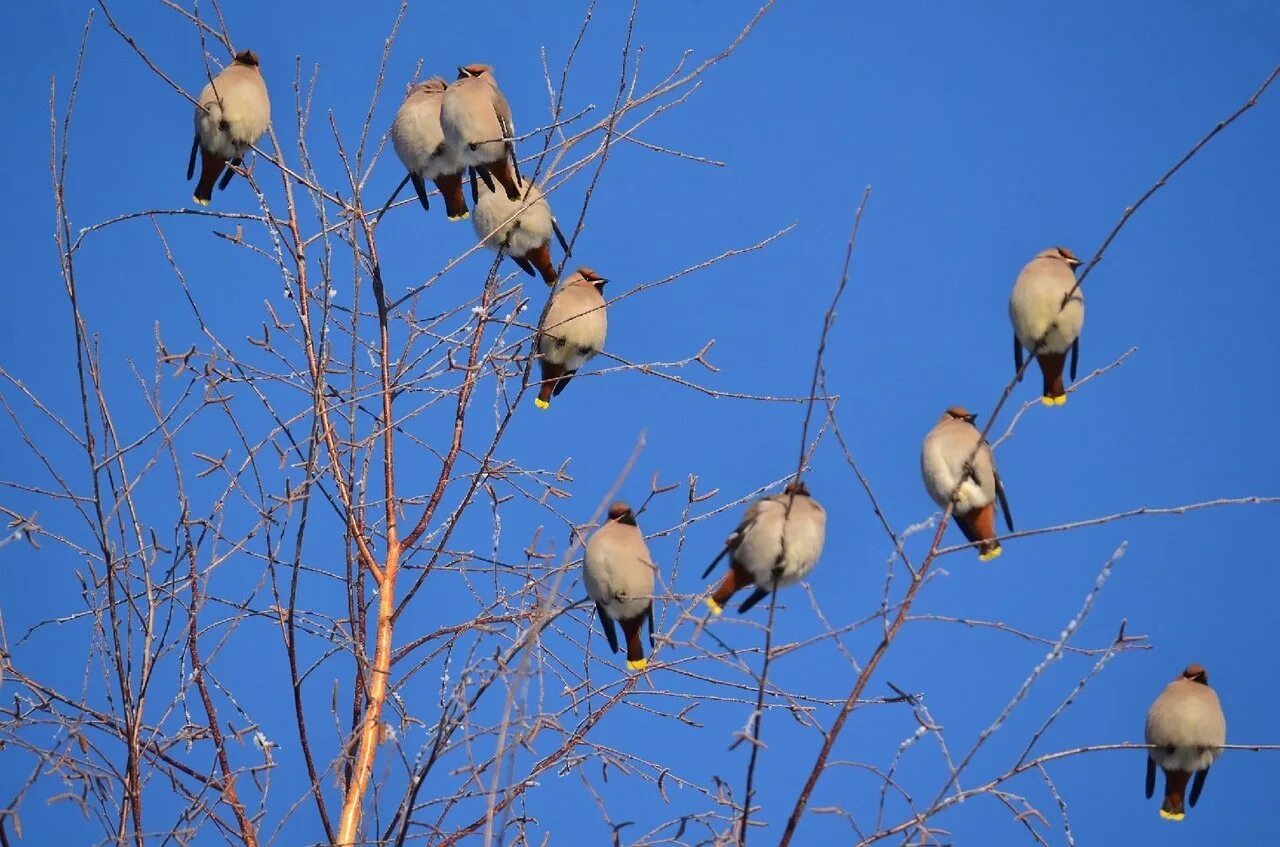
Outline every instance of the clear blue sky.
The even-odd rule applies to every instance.
[[[1280,6],[1270,3],[855,4],[783,2],[689,100],[642,131],[644,140],[727,162],[720,170],[629,146],[616,149],[592,203],[577,257],[613,279],[612,295],[799,223],[771,248],[625,301],[611,312],[608,349],[636,362],[691,356],[711,337],[718,375],[690,374],[718,390],[800,395],[806,390],[820,319],[835,284],[853,212],[864,185],[875,187],[826,363],[846,435],[899,530],[932,513],[917,472],[920,439],[948,404],[989,412],[1013,367],[1006,300],[1018,268],[1040,249],[1059,243],[1090,256],[1124,210],[1199,137],[1243,102],[1280,58]],[[1150,506],[1280,492],[1280,461],[1274,445],[1280,261],[1280,91],[1219,137],[1132,220],[1087,282],[1081,374],[1139,348],[1122,367],[1073,395],[1064,409],[1031,409],[998,456],[1020,530]],[[1141,739],[1144,711],[1163,685],[1191,660],[1205,664],[1226,708],[1230,742],[1280,742],[1275,720],[1275,507],[1233,507],[1011,542],[994,564],[952,555],[915,611],[996,620],[1053,637],[1076,612],[1102,564],[1123,540],[1130,545],[1076,643],[1105,646],[1123,618],[1155,648],[1118,656],[1036,749]],[[623,494],[639,502],[655,470],[668,482],[697,473],[711,508],[786,474],[795,460],[801,408],[712,398],[628,371],[575,382],[545,416],[527,405],[502,450],[525,466],[554,468],[572,455],[573,497],[558,508],[584,522],[645,430],[649,442]],[[78,419],[68,308],[57,271],[48,171],[48,76],[56,73],[63,104],[87,3],[15,4],[3,64],[7,108],[0,174],[10,299],[0,318],[0,362],[63,415]],[[70,206],[74,229],[132,210],[187,206],[191,108],[143,66],[98,15],[72,134]],[[1226,753],[1184,824],[1165,824],[1142,795],[1143,755],[1121,751],[1052,765],[1079,844],[1256,844],[1266,839],[1280,782],[1278,754]],[[224,3],[235,44],[258,51],[275,106],[275,125],[291,155],[293,57],[320,67],[313,135],[328,184],[342,184],[323,112],[330,110],[349,141],[362,120],[394,8],[383,4]],[[493,63],[522,130],[546,122],[540,49],[557,74],[578,27],[580,4],[499,5],[415,4],[393,55],[374,127],[385,128],[419,57],[429,73],[476,61]],[[101,341],[121,430],[139,434],[149,423],[126,362],[150,375],[157,320],[170,350],[202,343],[150,225],[138,220],[93,238],[79,259],[82,308]],[[1046,648],[994,632],[918,622],[895,645],[867,693],[887,695],[885,680],[921,692],[959,755],[1019,686]],[[869,615],[878,605],[889,546],[834,441],[820,447],[808,483],[830,513],[827,550],[811,582],[835,626]],[[210,322],[231,342],[255,333],[283,287],[271,267],[211,235],[211,221],[192,217],[162,223]],[[591,738],[661,759],[695,783],[721,776],[740,794],[746,750],[725,751],[750,710],[701,705],[702,729],[675,728],[631,707],[613,712]],[[52,542],[0,549],[0,608],[11,645],[35,620],[80,610],[74,554]],[[286,669],[274,627],[252,623],[224,648],[225,679],[291,764],[296,747]],[[642,7],[634,41],[645,46],[641,86],[663,77],[687,47],[697,60],[720,50],[747,20],[745,5],[705,1]],[[392,292],[403,291],[470,244],[471,229],[409,205],[390,216],[379,237]],[[774,842],[819,742],[783,712],[767,716],[758,801],[770,827],[752,843]],[[1056,664],[962,780],[966,788],[1002,771],[1094,660],[1076,655]],[[114,3],[120,21],[171,77],[196,92],[203,73],[194,31],[163,7]],[[611,3],[597,9],[570,82],[567,110],[612,102],[626,9]],[[607,832],[578,779],[547,777],[528,808],[556,844],[605,843]],[[905,708],[880,706],[855,713],[832,759],[885,764],[916,725]],[[586,774],[631,837],[706,801],[603,781],[594,767]],[[87,623],[48,629],[14,651],[14,661],[79,692]],[[1030,842],[1006,809],[988,796],[937,818],[956,845]],[[853,677],[827,644],[776,661],[779,683],[817,697],[844,697]],[[50,783],[22,807],[26,844],[85,843],[101,829],[45,799],[63,788]],[[842,805],[869,824],[879,782],[852,768],[832,767],[811,805]],[[698,574],[736,518],[724,515],[690,530],[676,590],[698,591]],[[562,544],[566,529],[544,512],[516,504],[502,535],[501,555],[515,562],[537,524]],[[0,422],[0,479],[48,485],[8,418]],[[920,742],[898,776],[922,802],[938,791],[942,770],[935,744]],[[81,491],[85,463],[6,386],[3,392]],[[784,644],[822,631],[800,589],[791,589],[778,611],[777,639]],[[70,514],[6,485],[0,503],[23,513],[38,507],[47,529],[85,536]],[[441,306],[477,292],[489,259],[478,255],[433,290]],[[447,602],[421,598],[396,637],[399,644],[452,619]],[[853,834],[833,816],[807,816],[798,844],[845,843]],[[13,749],[0,753],[0,802],[7,802],[33,764]],[[1034,776],[1012,784],[1050,816],[1049,843],[1063,843],[1054,804]],[[257,581],[253,561],[229,562],[215,578],[229,595]],[[430,722],[440,667],[430,666],[407,692]],[[678,521],[681,496],[660,498],[640,520],[649,532]],[[277,843],[310,843],[320,831],[308,802]],[[454,549],[491,549],[483,501]],[[588,180],[579,176],[552,199],[562,220],[573,220]],[[305,790],[300,767],[276,773],[272,808]],[[254,211],[253,199],[240,179],[215,197],[216,208]],[[369,183],[381,199],[403,174],[389,150]],[[312,688],[324,729],[330,678],[349,680],[349,664],[334,665]],[[758,630],[717,622],[717,632],[733,645],[758,645]],[[434,480],[434,464],[408,451],[402,479]],[[862,660],[879,638],[872,626],[845,639]],[[620,673],[595,637],[594,679]],[[310,603],[338,609],[343,595],[316,582]],[[173,502],[147,494],[155,526],[171,521]],[[677,542],[671,535],[651,543],[658,563],[672,562]],[[320,539],[310,549],[318,567],[341,565]],[[491,387],[474,407],[486,443]],[[658,669],[659,688],[696,684]],[[637,695],[634,702],[671,707],[670,699]],[[915,535],[909,549],[918,560],[928,539]],[[1036,397],[1035,374],[1015,398]],[[580,668],[575,648],[549,637]],[[414,433],[441,444],[443,430]]]

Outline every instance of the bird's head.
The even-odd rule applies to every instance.
[[[809,491],[805,483],[799,479],[795,479],[788,483],[784,489],[784,494],[788,495],[809,496]]]
[[[1058,260],[1066,263],[1070,269],[1074,269],[1082,263],[1068,247],[1056,246],[1041,251],[1036,258],[1042,258]]]
[[[609,508],[608,516],[610,520],[623,524],[634,526],[636,525],[636,518],[632,509],[626,502],[620,501],[615,501]]]
[[[598,291],[603,292],[604,287],[607,283],[608,279],[602,276],[592,268],[585,266],[580,266],[575,272],[579,278],[575,282],[576,284],[587,285],[595,287]]]
[[[445,91],[447,87],[447,83],[442,77],[434,76],[412,87],[412,91],[416,92],[431,93],[441,93]]]
[[[234,60],[236,64],[254,68],[258,68],[260,64],[258,56],[254,51],[246,49],[237,53]]]
[[[958,420],[966,422],[972,425],[976,422],[977,415],[968,411],[966,408],[959,406],[953,406],[946,409],[942,418],[943,421],[950,420]]]
[[[1207,685],[1207,671],[1202,665],[1196,664],[1191,664],[1185,668],[1182,674],[1182,678]]]

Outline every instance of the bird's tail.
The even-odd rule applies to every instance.
[[[434,181],[444,200],[448,220],[455,221],[466,219],[470,215],[463,189],[463,175],[460,171],[453,174],[443,174],[435,178]]]
[[[641,631],[643,623],[647,616],[647,612],[630,620],[620,622],[626,636],[627,648],[627,668],[633,670],[642,670],[648,665],[643,648]]]
[[[1066,353],[1039,353],[1037,358],[1043,377],[1043,388],[1042,405],[1049,406],[1066,404],[1066,395],[1063,379],[1063,374],[1066,357]]]
[[[493,178],[497,180],[504,188],[508,200],[515,202],[521,200],[521,191],[513,169],[511,159],[505,155],[500,159],[483,166]]]
[[[722,614],[724,606],[733,594],[742,588],[752,585],[754,582],[750,574],[735,561],[731,561],[727,572],[707,602],[708,608],[716,615]]]
[[[209,205],[213,190],[226,163],[225,159],[202,148],[201,149],[201,175],[193,195],[194,201],[201,205]]]
[[[1165,795],[1159,815],[1166,820],[1181,821],[1185,816],[1184,796],[1186,787],[1190,777],[1190,772],[1166,770]]]
[[[552,260],[549,241],[525,254],[524,258],[538,271],[546,285],[554,287],[557,281],[555,266]]]
[[[993,502],[981,508],[962,514],[955,514],[955,520],[969,542],[979,542],[978,549],[980,561],[989,561],[1000,555],[1002,548],[996,539],[995,524],[995,503]]]
[[[544,357],[540,361],[542,381],[535,404],[540,410],[549,408],[554,389],[565,372],[564,366],[551,362]]]

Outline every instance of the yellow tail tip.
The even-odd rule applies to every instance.
[[[467,219],[471,216],[469,211],[456,216],[450,215],[448,216],[448,220],[453,221],[462,221]]]
[[[1051,407],[1055,405],[1055,401],[1053,397],[1047,395],[1043,395],[1041,399],[1042,406]]]
[[[723,611],[723,607],[712,598],[707,598],[706,603],[709,610],[716,616],[722,615]]]
[[[197,204],[201,206],[206,206],[210,205],[210,200],[202,199],[199,197],[193,195],[193,201]]]
[[[1000,556],[1003,551],[1003,547],[997,546],[996,548],[987,552],[978,554],[980,561],[985,562],[991,561]]]
[[[1172,821],[1182,821],[1185,817],[1185,813],[1175,813],[1166,811],[1162,808],[1159,813],[1161,818]]]
[[[630,670],[644,670],[647,666],[647,658],[642,658],[637,660],[627,660],[627,668]]]
[[[1063,394],[1054,398],[1054,405],[1059,406],[1065,405],[1067,401],[1067,395]]]
[[[540,398],[534,398],[534,405],[539,409],[544,410],[549,409],[550,403]]]

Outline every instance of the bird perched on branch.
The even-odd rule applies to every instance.
[[[542,382],[535,404],[540,409],[548,408],[553,397],[559,396],[577,371],[603,349],[607,330],[607,322],[603,289],[608,280],[589,267],[580,267],[564,280],[560,289],[553,294],[538,332],[537,348],[539,352]]]
[[[991,450],[974,424],[976,416],[961,407],[950,407],[924,439],[921,456],[922,475],[928,492],[937,505],[943,508],[954,501],[953,517],[969,542],[978,542],[979,558],[983,561],[994,559],[1002,552],[995,530],[995,501],[998,496],[1008,530],[1013,531],[1013,523],[1002,481],[995,467]]]
[[[591,536],[586,545],[583,565],[584,580],[589,597],[595,602],[600,623],[612,651],[619,652],[615,621],[620,625],[626,642],[627,668],[634,670],[645,669],[647,662],[641,638],[641,627],[648,621],[650,649],[653,647],[653,598],[655,583],[655,568],[632,509],[625,502],[615,502],[610,507],[607,522]]]
[[[473,221],[474,230],[486,247],[508,256],[529,275],[539,274],[547,285],[554,286],[557,280],[555,265],[552,260],[550,242],[554,233],[568,256],[569,247],[541,190],[534,184],[521,182],[522,197],[514,201],[508,199],[503,192],[481,189],[478,193]]]
[[[724,605],[735,592],[752,585],[756,589],[738,608],[739,613],[745,613],[773,590],[798,582],[813,570],[821,554],[825,539],[825,510],[811,496],[803,481],[795,480],[787,485],[782,493],[759,499],[748,508],[737,528],[727,537],[724,547],[703,573],[704,580],[723,557],[729,555],[729,570],[706,603],[715,615],[721,615]]]
[[[266,87],[260,71],[258,56],[250,49],[236,53],[233,63],[222,71],[201,91],[195,111],[195,135],[187,169],[187,180],[193,177],[197,152],[201,155],[201,174],[192,199],[200,205],[208,205],[215,185],[227,164],[239,166],[247,150],[257,142],[266,131],[270,121],[270,103]],[[229,168],[218,186],[220,190],[225,188],[234,174]]]
[[[1029,350],[1036,358],[1043,376],[1042,403],[1047,406],[1062,405],[1066,402],[1063,375],[1067,352],[1071,352],[1070,375],[1072,382],[1076,379],[1079,354],[1079,339],[1084,319],[1084,298],[1077,285],[1074,270],[1081,262],[1066,247],[1054,247],[1042,251],[1022,269],[1015,282],[1009,304],[1009,311],[1015,334],[1014,341],[1015,369],[1020,372],[1023,365],[1023,348]]]
[[[446,144],[441,122],[441,108],[447,84],[441,77],[434,77],[409,89],[396,115],[391,132],[393,144],[397,155],[408,171],[414,188],[424,209],[430,210],[425,181],[432,180],[443,198],[448,219],[452,221],[465,219],[469,213],[463,190],[463,173],[466,167],[460,155]]]
[[[509,104],[499,88],[491,66],[484,64],[460,66],[458,79],[445,90],[441,110],[441,122],[446,142],[471,170],[473,200],[477,200],[475,177],[477,171],[490,190],[495,190],[493,179],[501,184],[509,200],[515,201],[520,198],[518,165],[516,161],[514,142],[515,129]]]
[[[1185,817],[1184,794],[1188,781],[1195,775],[1188,803],[1194,807],[1201,793],[1211,764],[1217,759],[1226,740],[1226,722],[1219,700],[1213,689],[1208,686],[1206,668],[1192,663],[1159,695],[1148,711],[1145,726],[1145,740],[1150,746],[1146,770],[1145,793],[1148,800],[1153,796],[1157,765],[1165,773],[1165,791],[1160,813],[1162,818],[1179,821]]]

